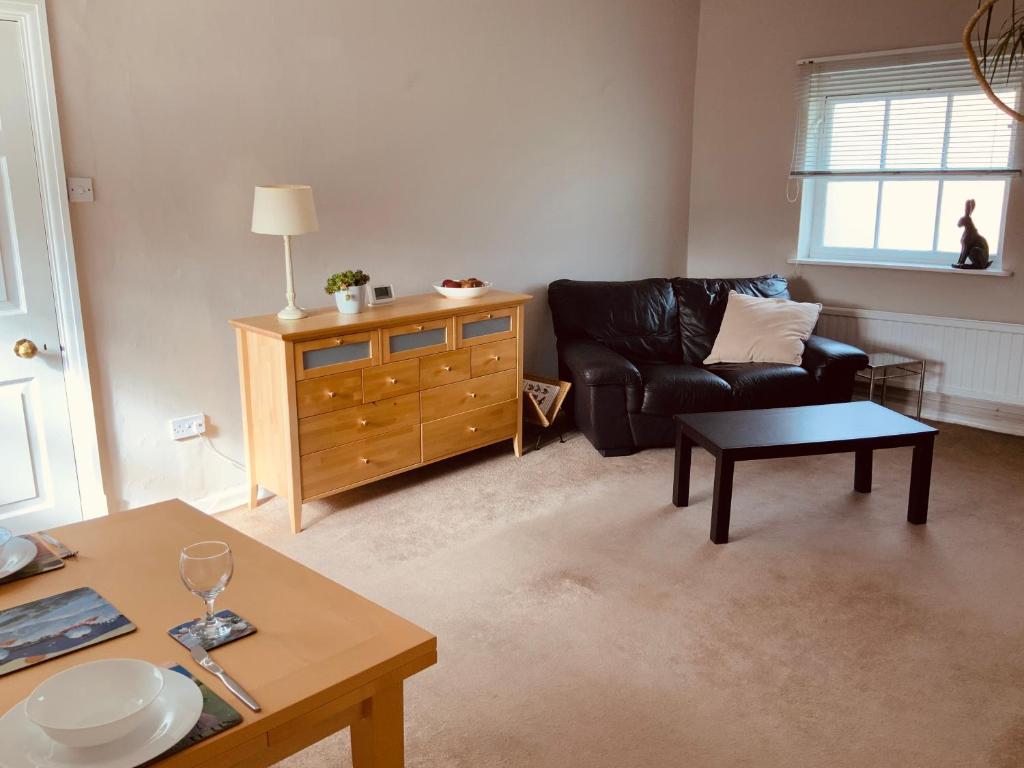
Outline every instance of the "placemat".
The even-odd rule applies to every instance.
[[[255,633],[256,627],[231,610],[225,609],[218,612],[214,615],[230,624],[230,632],[222,637],[212,641],[205,641],[201,644],[208,651]],[[196,618],[169,629],[168,634],[186,648],[191,649],[196,643],[196,637],[190,633],[191,627],[201,619]]]
[[[38,574],[62,568],[64,564],[62,557],[55,553],[47,543],[37,534],[29,534],[19,537],[29,541],[36,546],[36,556],[32,561],[14,573],[0,579],[0,585]]]
[[[175,745],[157,757],[142,765],[147,766],[164,759],[197,743],[232,727],[242,722],[242,715],[217,694],[179,665],[172,665],[170,669],[191,679],[199,688],[203,697],[203,710],[198,721],[191,731]]]
[[[83,587],[37,600],[0,611],[0,676],[134,631],[136,626],[115,607],[91,588]]]

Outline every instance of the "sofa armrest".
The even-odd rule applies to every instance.
[[[575,340],[558,343],[560,376],[574,383],[569,395],[572,401],[572,411],[577,427],[603,455],[622,455],[634,452],[635,446],[628,415],[627,390],[642,383],[640,372],[629,360],[598,342],[587,340]]]
[[[868,364],[868,356],[860,349],[851,345],[811,334],[806,342],[801,365],[811,373],[820,387],[822,402],[842,402],[851,400],[856,372]]]
[[[577,385],[598,386],[621,386],[640,385],[642,380],[638,369],[626,358],[598,342],[578,340],[560,344],[559,349],[561,361],[572,373]]]

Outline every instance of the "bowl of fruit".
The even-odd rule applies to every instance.
[[[473,278],[467,278],[461,280],[445,279],[439,284],[433,286],[436,291],[447,298],[458,299],[465,299],[476,298],[485,295],[490,289],[492,283]]]

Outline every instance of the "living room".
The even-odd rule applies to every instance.
[[[989,45],[1022,18],[1013,4],[968,1],[706,0],[218,0],[0,0],[0,168],[6,193],[0,206],[0,325],[8,348],[3,419],[0,566],[27,540],[49,553],[53,571],[0,577],[0,742],[0,767],[42,766],[52,736],[61,765],[326,765],[1021,765],[1021,602],[1005,597],[1024,570],[1024,299],[1018,250],[1024,242],[1017,120],[995,106],[978,82],[960,37],[974,16],[973,49],[1004,108],[1019,109],[1019,43]],[[147,661],[101,677],[145,688],[174,663],[219,702],[217,727],[173,754],[155,737],[122,755],[116,741],[76,751],[44,727],[37,688],[115,660]],[[88,587],[116,617],[103,641],[6,671],[4,613]],[[192,658],[191,632],[236,682],[233,688]],[[201,615],[198,597],[234,622],[182,625]],[[552,410],[523,391],[524,380],[554,388]],[[223,569],[206,591],[191,576],[212,563]],[[183,550],[209,539],[231,545],[216,556]],[[787,312],[784,354],[774,338],[776,309]],[[167,734],[185,725],[189,688]]]

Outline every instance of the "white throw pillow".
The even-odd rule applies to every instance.
[[[800,366],[805,342],[815,327],[822,305],[817,303],[804,303],[775,298],[761,298],[730,291],[721,328],[705,364],[720,363],[784,363]]]

